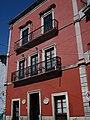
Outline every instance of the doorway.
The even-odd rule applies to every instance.
[[[19,100],[13,100],[12,103],[12,120],[19,120],[20,112],[20,107]]]
[[[40,120],[40,101],[39,92],[35,92],[37,93],[33,93],[29,94],[29,120]]]
[[[61,93],[53,94],[52,97],[52,105],[53,115],[55,119],[56,120],[69,120],[69,114],[68,101],[68,97],[66,91],[65,93]]]

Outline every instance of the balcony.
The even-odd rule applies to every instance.
[[[86,6],[82,11],[85,15],[86,17],[86,22],[90,21],[90,3],[87,5]]]
[[[46,24],[36,29],[30,33],[26,37],[19,40],[15,42],[14,46],[14,50],[15,50],[17,54],[19,54],[37,45],[44,42],[45,41],[46,41],[57,35],[58,35],[58,21],[54,19],[55,20],[53,20]],[[24,39],[25,42],[23,42]]]
[[[20,72],[20,70],[13,72],[11,76],[11,80],[14,84],[15,87],[25,85],[34,83],[39,82],[46,80],[48,80],[56,77],[60,77],[61,75],[61,58],[57,56],[58,57],[55,57],[46,61],[41,62],[37,64],[27,67],[26,68],[21,70]]]

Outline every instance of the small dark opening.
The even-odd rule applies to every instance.
[[[31,94],[30,97],[30,120],[39,120],[40,115],[39,104],[39,93],[33,93],[35,94]]]
[[[90,106],[90,100],[89,102],[89,108]]]
[[[13,101],[13,115],[12,120],[19,120],[19,101]]]

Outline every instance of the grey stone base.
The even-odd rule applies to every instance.
[[[20,119],[18,120],[28,120],[28,117],[26,116],[20,116]],[[12,117],[10,116],[6,116],[6,120],[12,120]]]
[[[90,120],[90,117],[70,117],[70,120]]]
[[[86,117],[82,116],[84,117],[70,117],[70,119],[68,120],[90,120],[90,117]],[[53,116],[42,116],[42,120],[55,120]],[[28,117],[26,116],[20,116],[20,120],[28,120]],[[12,116],[6,116],[6,120],[12,120],[11,117]]]

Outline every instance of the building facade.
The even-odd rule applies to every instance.
[[[63,0],[37,0],[30,6],[25,10],[9,22],[10,28],[8,55],[8,74],[7,78],[6,111],[6,120],[49,120],[90,120],[90,34],[90,28],[89,30],[90,24],[90,0],[67,0],[69,1]]]
[[[5,103],[6,99],[6,89],[4,85],[4,84],[6,81],[6,76],[7,72],[5,71],[7,71],[6,66],[6,55],[0,55],[0,120],[2,120],[5,114],[5,105],[6,101]]]

